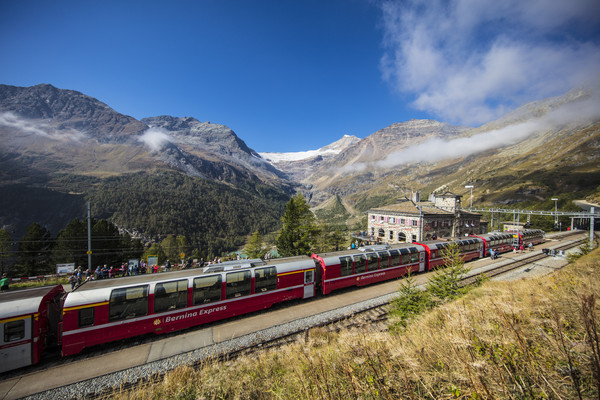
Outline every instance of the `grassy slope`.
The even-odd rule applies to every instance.
[[[459,398],[479,399],[598,398],[598,354],[594,355],[591,345],[598,349],[598,337],[591,341],[590,328],[600,334],[600,307],[597,302],[600,295],[600,250],[552,275],[513,282],[488,282],[461,299],[429,313],[412,323],[402,335],[394,336],[386,332],[353,331],[338,333],[329,333],[319,329],[312,330],[306,341],[224,363],[208,362],[197,370],[180,368],[166,375],[162,381],[154,385],[145,385],[129,396],[140,399],[174,398],[231,399],[398,398],[430,399]]]

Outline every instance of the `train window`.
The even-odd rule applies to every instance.
[[[226,299],[235,298],[251,294],[251,274],[249,270],[236,272],[228,273],[226,277]]]
[[[368,266],[369,270],[373,270],[378,268],[378,257],[376,253],[369,253],[365,256],[367,256]]]
[[[314,270],[310,269],[312,270],[305,270],[304,273],[304,282],[305,284],[309,284],[314,282]]]
[[[275,290],[277,287],[277,271],[275,266],[270,267],[255,269],[255,293],[264,292],[270,290]]]
[[[19,340],[25,338],[25,320],[21,319],[21,320],[6,322],[4,325],[4,342],[9,342]]]
[[[122,288],[112,290],[109,302],[109,321],[121,320],[125,319],[134,318],[140,316],[147,315],[148,311],[148,285]]]
[[[183,280],[157,283],[154,290],[154,312],[157,313],[187,307],[187,301],[188,285],[187,278]]]
[[[410,253],[408,249],[402,248],[401,250],[400,248],[401,256],[401,264],[405,265],[410,263]]]
[[[389,250],[391,261],[390,263],[392,267],[400,265],[400,254],[398,250]]]
[[[221,275],[211,275],[213,276],[200,277],[194,279],[193,298],[193,304],[197,305],[221,300],[222,292],[222,282]]]
[[[389,261],[390,257],[388,252],[384,251],[380,251],[382,252],[378,252],[378,253],[380,260],[380,268],[385,268],[389,267]]]
[[[93,307],[87,307],[89,308],[85,308],[79,309],[78,314],[78,327],[85,327],[94,325],[95,319],[95,308]]]
[[[354,255],[353,257],[355,264],[355,273],[361,273],[366,271],[366,259],[365,255],[361,254],[362,255]]]
[[[340,257],[341,272],[341,276],[347,276],[352,274],[353,272],[353,265],[352,258],[348,256],[347,256]]]
[[[411,256],[411,263],[418,262],[419,260],[419,253],[417,249],[417,248],[412,247],[410,248]]]

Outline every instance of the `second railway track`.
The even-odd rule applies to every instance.
[[[363,329],[367,325],[369,329],[384,330],[387,325],[387,315],[386,306],[396,294],[398,281],[362,288],[335,297],[357,297],[367,291],[372,292],[352,304],[348,303],[341,307],[334,306],[322,311],[316,311],[319,315],[301,316],[271,327],[254,331],[250,327],[248,332],[230,340],[216,340],[219,330],[233,329],[237,322],[252,326],[257,320],[266,319],[263,314],[253,315],[220,324],[204,330],[210,330],[214,340],[210,340],[203,346],[199,345],[190,351],[133,367],[125,366],[123,370],[80,382],[44,391],[38,390],[33,398],[95,398],[114,387],[130,386],[141,380],[151,379],[181,364],[201,363],[208,358],[217,359],[230,359],[237,356],[280,346],[286,343],[304,339],[311,328],[320,327],[329,330],[339,330],[351,328]],[[546,256],[538,251],[534,254],[521,255],[517,260],[511,260],[507,257],[501,265],[494,265],[478,272],[495,276],[503,274],[537,261]],[[295,314],[294,308],[303,305],[291,305],[273,311],[279,314]],[[196,340],[201,332],[190,332],[179,336],[187,336]],[[566,246],[571,247],[579,245],[581,241],[571,241]],[[318,301],[323,299],[317,299],[312,303],[312,308],[319,309]],[[139,345],[136,347],[155,346],[152,343]],[[388,294],[376,296],[375,292],[384,293]],[[95,356],[100,363],[102,356]],[[422,279],[427,276],[421,274],[418,278]],[[555,249],[565,249],[562,245]],[[466,279],[477,279],[471,276]],[[328,300],[335,302],[334,297]],[[0,382],[0,386],[8,382]],[[5,399],[22,397],[7,397]],[[70,364],[79,364],[75,361]]]

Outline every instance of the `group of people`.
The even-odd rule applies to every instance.
[[[84,271],[80,265],[70,276],[68,280],[71,285],[71,290],[87,281],[94,280],[111,279],[119,276],[124,277],[149,273],[158,273],[159,268],[158,265],[148,266],[148,264],[143,261],[138,264],[136,263],[122,263],[120,267],[108,266],[106,265],[98,266],[92,271],[90,267]]]
[[[491,248],[489,249],[490,259],[493,260],[497,258],[498,258],[498,251]],[[516,252],[524,253],[525,251],[525,247],[522,243],[519,247],[513,247],[513,253],[518,253]],[[528,247],[529,251],[533,251],[533,245],[534,244],[530,243],[526,246]]]

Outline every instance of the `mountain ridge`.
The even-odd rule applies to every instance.
[[[114,190],[119,184],[138,185],[127,179],[111,179],[133,174],[149,182],[164,182],[149,176],[173,176],[172,172],[246,191],[250,202],[259,202],[258,196],[268,195],[267,208],[280,209],[285,197],[300,189],[317,211],[322,203],[356,216],[370,207],[384,205],[413,190],[431,191],[443,186],[461,194],[466,184],[475,184],[475,201],[492,201],[506,204],[534,198],[541,199],[550,196],[562,185],[570,190],[586,195],[598,192],[600,147],[600,118],[595,97],[587,91],[575,90],[564,95],[527,104],[499,119],[475,128],[456,126],[433,120],[413,120],[391,124],[362,139],[348,135],[320,149],[299,154],[259,153],[248,147],[243,140],[227,126],[200,121],[192,117],[156,116],[138,120],[118,113],[102,102],[78,92],[41,85],[23,88],[0,84],[0,186],[51,190],[65,194],[78,193],[77,205],[93,192],[98,196],[105,196],[93,188],[107,186]],[[111,197],[103,199],[104,215],[111,219]],[[192,202],[194,181],[187,181],[189,202]],[[0,218],[0,225],[10,225],[10,216],[5,213]],[[118,216],[121,224],[127,224],[128,217]],[[161,232],[160,225],[154,224],[153,232]],[[27,222],[24,216],[18,222],[21,226]],[[281,222],[272,220],[274,229]]]

